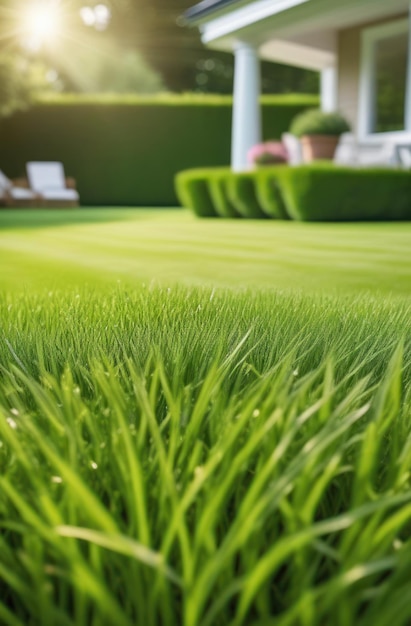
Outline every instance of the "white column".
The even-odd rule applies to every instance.
[[[234,50],[235,60],[232,129],[231,158],[231,166],[234,171],[238,171],[250,169],[247,159],[247,153],[250,148],[261,141],[261,112],[259,100],[260,92],[260,66],[257,51],[250,45],[240,41]]]
[[[337,71],[334,65],[324,68],[321,72],[320,90],[321,102],[321,110],[324,112],[331,112],[336,111],[338,106],[337,101]]]

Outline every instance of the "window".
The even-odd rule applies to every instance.
[[[367,135],[408,130],[407,108],[408,92],[410,88],[408,77],[409,33],[408,19],[366,29],[363,33],[360,98],[360,119],[359,128],[362,135]]]

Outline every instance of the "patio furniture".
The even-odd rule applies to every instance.
[[[27,163],[26,167],[28,179],[31,189],[35,192],[41,195],[44,204],[48,207],[75,207],[79,205],[79,195],[75,187],[75,183],[74,179],[65,177],[64,168],[62,162],[41,162],[33,161]]]
[[[411,169],[411,147],[409,146],[398,146],[397,153],[398,151],[398,156],[400,164],[404,169]]]
[[[41,201],[41,195],[28,188],[27,180],[21,179],[14,181],[10,179],[0,169],[0,202],[3,206],[10,207],[36,207]]]
[[[335,164],[359,167],[379,167],[390,168],[398,166],[398,160],[395,143],[386,139],[381,143],[362,143],[357,140],[354,134],[350,133],[346,133],[341,136],[334,158]]]
[[[290,133],[283,133],[281,136],[281,140],[287,151],[288,155],[288,163],[291,165],[299,165],[303,162],[302,149],[300,140],[294,135]]]
[[[338,143],[334,157],[334,163],[342,165],[352,165],[356,162],[357,156],[357,143],[355,137],[353,133],[348,132],[341,135]]]

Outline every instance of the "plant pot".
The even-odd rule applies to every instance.
[[[304,162],[310,162],[314,160],[332,160],[334,156],[337,145],[339,141],[339,136],[333,135],[307,135],[301,137],[301,141],[303,157]]]

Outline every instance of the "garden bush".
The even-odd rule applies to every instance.
[[[209,179],[204,170],[189,170],[179,173],[176,177],[176,192],[182,206],[191,209],[198,217],[216,217],[218,216],[212,199],[210,195],[209,184]]]
[[[198,216],[212,216],[212,211],[208,208],[205,215],[203,215],[206,206],[212,203],[214,215],[222,217],[242,217],[254,219],[259,219],[267,217],[278,219],[290,219],[283,201],[279,181],[280,175],[283,168],[278,165],[240,173],[233,172],[228,168],[207,168],[195,170],[189,170],[179,173],[176,178],[176,192],[181,203],[184,207],[192,209]]]
[[[318,109],[309,109],[297,115],[292,122],[290,129],[290,133],[298,137],[310,135],[326,135],[337,136],[350,131],[350,126],[343,116],[336,112],[324,112]]]
[[[243,217],[254,219],[259,219],[267,217],[260,204],[256,194],[256,174],[254,170],[250,172],[233,172],[227,176],[227,192],[229,200]]]
[[[107,94],[103,97],[64,96],[40,102],[27,111],[14,114],[0,123],[0,134],[3,146],[8,145],[14,148],[0,153],[0,166],[11,178],[24,175],[26,162],[30,160],[58,160],[64,163],[67,174],[75,177],[83,206],[175,206],[177,201],[173,181],[177,172],[190,168],[228,166],[230,158],[232,98],[227,96],[207,96],[196,94],[175,95],[163,94],[155,97],[121,96]],[[277,139],[286,131],[295,115],[317,103],[319,99],[310,95],[262,96],[263,133],[266,138]]]
[[[287,210],[292,219],[303,221],[356,221],[379,220],[411,220],[411,172],[402,170],[375,168],[348,168],[324,162],[320,163],[289,168],[282,168],[280,186]]]
[[[220,217],[227,218],[231,218],[242,217],[242,215],[228,197],[227,188],[227,182],[230,171],[229,167],[220,170],[216,170],[211,173],[208,178],[209,192],[216,212]]]
[[[255,172],[256,185],[255,186],[257,199],[262,209],[267,216],[276,219],[290,219],[283,197],[281,189],[281,179],[282,171],[289,168],[286,166],[277,166],[268,168],[261,168]]]
[[[302,221],[372,221],[411,220],[411,173],[404,170],[376,168],[349,168],[326,162],[317,162],[312,164],[292,167],[282,165],[260,168],[247,172],[235,173],[226,168],[206,168],[181,177],[180,199],[183,205],[192,208],[192,191],[183,188],[193,176],[202,179],[196,183],[201,189],[197,194],[199,206],[193,210],[201,216],[206,206],[212,205],[214,214],[231,217],[233,209],[245,218],[257,218],[292,219]],[[211,209],[207,209],[207,216],[212,215]]]

